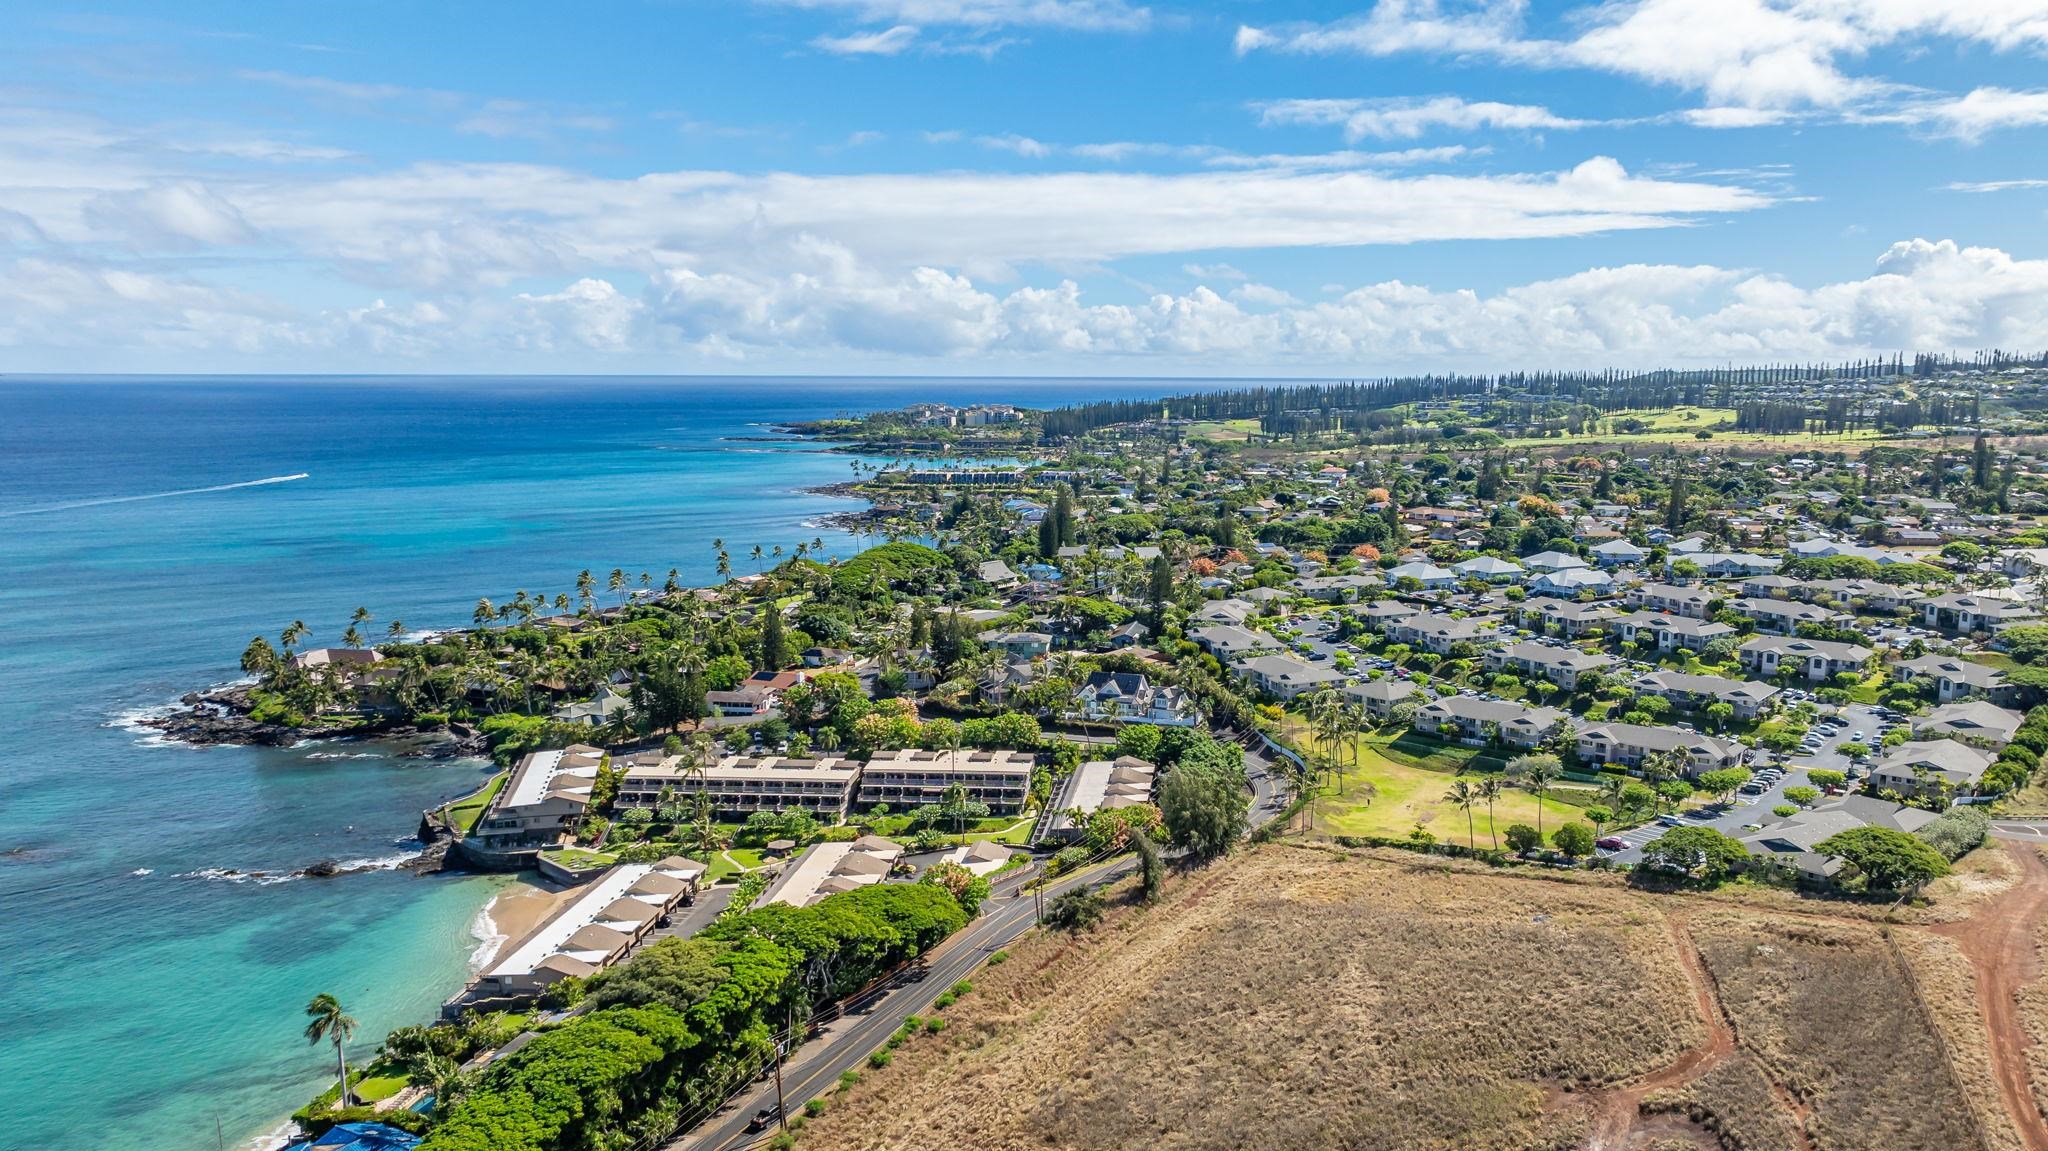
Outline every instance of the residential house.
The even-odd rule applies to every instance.
[[[1390,642],[1408,644],[1412,647],[1447,656],[1453,646],[1460,643],[1481,644],[1495,642],[1497,620],[1490,617],[1474,617],[1454,618],[1448,615],[1420,614],[1389,625],[1384,632]]]
[[[1193,615],[1193,619],[1199,623],[1217,623],[1240,625],[1257,613],[1258,606],[1247,600],[1231,598],[1206,602]]]
[[[1000,559],[992,559],[980,563],[977,568],[977,579],[1000,589],[1015,587],[1021,581],[1021,577],[1008,566],[1006,562]]]
[[[1417,561],[1399,565],[1386,571],[1385,576],[1389,586],[1398,586],[1402,580],[1413,579],[1424,589],[1437,590],[1453,587],[1458,579],[1457,573],[1424,561]]]
[[[1614,539],[1592,546],[1589,550],[1595,561],[1600,567],[1607,568],[1621,566],[1640,565],[1647,557],[1647,551],[1625,539]]]
[[[1526,573],[1521,565],[1496,557],[1483,555],[1451,565],[1453,571],[1461,578],[1482,580],[1491,583],[1510,583],[1520,580]]]
[[[1220,661],[1227,663],[1259,650],[1273,650],[1282,646],[1272,636],[1227,624],[1212,624],[1192,629],[1188,634],[1193,642]]]
[[[1604,571],[1579,568],[1539,573],[1528,585],[1530,593],[1536,595],[1572,598],[1584,593],[1604,595],[1612,591],[1614,584],[1613,577]]]
[[[1490,700],[1472,696],[1454,695],[1430,701],[1417,709],[1411,725],[1416,731],[1470,743],[1482,743],[1496,737],[1505,743],[1524,748],[1537,746],[1555,732],[1568,716],[1562,710],[1545,707],[1533,707],[1512,701]]]
[[[1638,768],[1647,756],[1656,753],[1683,752],[1691,764],[1690,776],[1741,764],[1742,749],[1740,744],[1674,728],[1618,723],[1600,723],[1579,732],[1577,751],[1582,762],[1589,764],[1616,764]]]
[[[1739,584],[1745,596],[1764,598],[1797,598],[1798,590],[1804,586],[1800,581],[1773,573],[1746,578]]]
[[[1526,601],[1516,607],[1516,615],[1522,626],[1544,633],[1554,632],[1570,639],[1576,639],[1603,629],[1621,616],[1608,605],[1545,597]]]
[[[1554,551],[1546,551],[1523,558],[1523,564],[1529,571],[1539,573],[1552,573],[1577,569],[1583,569],[1589,566],[1584,560],[1576,556]]]
[[[1723,677],[1664,670],[1639,676],[1629,684],[1640,696],[1654,696],[1665,699],[1681,710],[1699,713],[1716,702],[1730,704],[1735,718],[1744,721],[1757,719],[1780,690],[1777,686],[1757,681],[1734,680]]]
[[[1760,629],[1793,635],[1800,624],[1835,625],[1845,621],[1846,617],[1828,607],[1791,600],[1760,598],[1746,598],[1729,601],[1727,609],[1755,620]]]
[[[1962,633],[1991,632],[2016,622],[2031,620],[2039,614],[2032,605],[2007,599],[1961,593],[1951,593],[1918,600],[1924,627]]]
[[[1153,684],[1144,674],[1098,670],[1091,675],[1075,696],[1076,707],[1070,710],[1069,715],[1097,722],[1134,723],[1181,727],[1195,726],[1202,717],[1192,698],[1180,687]]]
[[[1382,599],[1359,608],[1355,614],[1369,627],[1384,634],[1390,626],[1422,615],[1421,609],[1396,599]]]
[[[1019,631],[982,636],[981,640],[985,646],[1001,650],[1009,659],[1027,660],[1049,653],[1055,638],[1048,633],[1032,631]]]
[[[1304,577],[1291,581],[1291,585],[1300,595],[1325,602],[1340,603],[1354,601],[1361,595],[1378,589],[1383,584],[1378,575],[1351,574],[1341,575]]]
[[[1410,680],[1391,677],[1348,684],[1341,690],[1346,701],[1361,707],[1368,715],[1384,720],[1390,716],[1395,705],[1417,693],[1418,687]]]
[[[1341,685],[1347,677],[1334,668],[1307,663],[1291,655],[1272,654],[1244,657],[1232,662],[1232,666],[1239,676],[1260,690],[1283,701],[1290,701],[1305,693]]]
[[[2019,712],[1999,707],[1980,699],[1969,699],[1935,708],[1930,714],[1914,719],[1912,726],[1915,735],[1930,738],[1951,738],[1987,747],[2001,748],[2010,742],[2025,718]]]
[[[1883,757],[1873,768],[1869,777],[1869,786],[1876,791],[1891,791],[1907,796],[1934,793],[1944,789],[1959,792],[1975,790],[1986,769],[1995,761],[1991,753],[1951,739],[1938,739],[1901,744]]]
[[[1492,671],[1512,671],[1525,676],[1541,676],[1568,692],[1577,690],[1579,677],[1586,672],[1604,671],[1614,666],[1616,661],[1607,655],[1585,652],[1574,648],[1530,641],[1524,641],[1489,651],[1485,657],[1485,666]]]
[[[1638,612],[1619,617],[1617,625],[1622,639],[1636,644],[1639,649],[1653,647],[1661,651],[1689,650],[1702,651],[1716,639],[1737,635],[1736,629],[1723,623],[1684,616]]]
[[[550,711],[550,718],[556,722],[577,723],[596,728],[623,716],[631,709],[630,699],[608,684],[599,688],[588,701],[567,704]]]
[[[1874,581],[1851,579],[1816,580],[1805,584],[1794,594],[1812,602],[1832,605],[1839,610],[1852,611],[1859,605],[1870,611],[1890,613],[1908,605],[1914,597],[1901,587]]]
[[[1832,877],[1842,866],[1842,859],[1817,852],[1817,845],[1837,834],[1865,826],[1878,826],[1911,834],[1935,819],[1937,814],[1860,794],[1845,796],[1763,826],[1761,830],[1741,839],[1751,857],[1765,858],[1794,869],[1807,878],[1823,879]]]
[[[1971,697],[1984,697],[1995,703],[2009,702],[2018,692],[2008,683],[2002,671],[1957,656],[1927,655],[1894,665],[1894,675],[1901,683],[1925,679],[1933,685],[1935,702],[1944,704]]]
[[[1720,597],[1711,589],[1695,586],[1682,586],[1656,582],[1650,582],[1633,587],[1624,595],[1624,602],[1652,611],[1699,619],[1705,619],[1708,614],[1708,603]]]
[[[1672,555],[1667,560],[1667,567],[1680,562],[1692,562],[1709,578],[1727,578],[1768,573],[1776,570],[1782,562],[1780,557],[1741,553],[1716,553],[1700,552],[1686,555]]]
[[[1776,674],[1781,668],[1787,668],[1811,681],[1822,681],[1842,672],[1860,672],[1876,653],[1860,644],[1790,637],[1757,637],[1741,645],[1737,650],[1741,664],[1754,675],[1766,677]]]

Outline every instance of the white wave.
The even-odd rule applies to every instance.
[[[154,874],[153,869],[145,868],[139,868],[128,873],[132,877],[145,877]]]
[[[470,934],[479,943],[468,958],[472,972],[481,972],[496,956],[508,940],[507,936],[500,931],[491,913],[503,894],[502,888],[479,912],[472,924]]]
[[[288,1119],[272,1130],[253,1137],[243,1144],[244,1151],[279,1151],[290,1144],[298,1134],[299,1128],[295,1122]]]
[[[374,752],[313,752],[307,754],[305,758],[309,760],[348,760],[371,759],[383,759],[388,757]]]
[[[258,886],[266,886],[312,878],[297,872],[266,872],[259,874],[226,868],[206,868],[177,874],[173,878],[213,880],[238,884],[252,883]],[[413,861],[419,853],[415,850],[379,857],[366,857],[337,861],[336,866],[342,872],[383,871],[395,870]],[[417,845],[417,841],[400,841]]]
[[[286,475],[212,486],[133,495],[93,499],[0,512],[0,518],[73,510],[108,505],[218,492],[286,483],[309,478],[309,472]]]

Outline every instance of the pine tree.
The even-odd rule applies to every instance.
[[[763,605],[764,616],[761,636],[762,640],[762,658],[764,666],[769,670],[780,670],[786,662],[784,628],[780,610],[772,600]]]

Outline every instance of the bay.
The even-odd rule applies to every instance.
[[[138,378],[0,377],[0,1148],[193,1151],[257,1139],[324,1084],[332,1052],[300,1038],[305,1000],[332,991],[362,1023],[353,1050],[363,1058],[391,1026],[425,1020],[470,971],[478,913],[507,879],[375,871],[326,880],[219,879],[219,869],[286,872],[320,860],[388,861],[405,855],[421,809],[472,789],[486,772],[481,762],[405,759],[376,744],[326,743],[288,749],[166,746],[131,721],[187,691],[228,680],[247,639],[304,619],[315,644],[336,643],[356,605],[371,609],[375,636],[395,617],[413,628],[463,626],[478,596],[570,592],[580,569],[713,581],[713,538],[723,538],[741,573],[751,550],[823,537],[827,554],[851,555],[860,542],[818,526],[818,517],[857,506],[805,490],[850,477],[849,456],[808,444],[761,442],[771,422],[892,408],[923,400],[1037,404],[1169,394],[1207,386],[1203,381],[304,377]]]

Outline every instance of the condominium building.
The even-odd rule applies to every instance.
[[[858,801],[863,807],[887,803],[893,807],[914,806],[938,802],[949,787],[958,782],[971,800],[987,804],[993,813],[1006,814],[1022,810],[1027,798],[1035,762],[1030,754],[1011,750],[967,750],[943,751],[904,749],[880,754],[869,760],[860,773]]]
[[[839,757],[729,756],[705,766],[692,757],[677,755],[628,762],[621,782],[616,804],[626,807],[653,807],[665,788],[677,796],[708,795],[720,814],[743,817],[757,811],[806,810],[832,823],[846,813],[862,771],[858,761]]]

